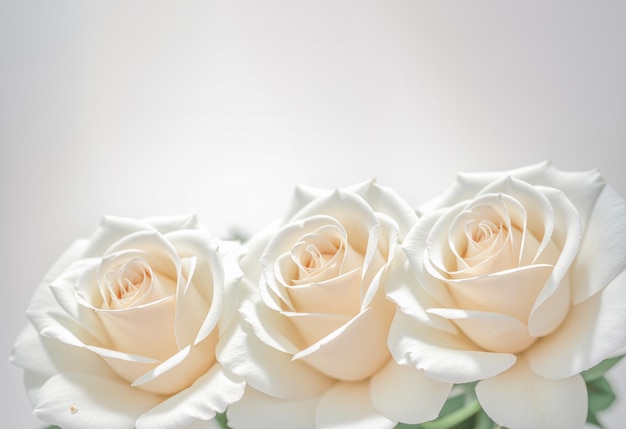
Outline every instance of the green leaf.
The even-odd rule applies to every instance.
[[[588,397],[588,409],[587,422],[588,422],[601,428],[604,428],[598,418],[598,413],[609,408],[615,401],[616,397],[610,384],[605,378],[601,376],[587,383]]]
[[[476,416],[476,421],[475,425],[473,429],[492,429],[497,426],[482,409]]]
[[[589,410],[596,412],[608,409],[615,401],[616,397],[609,382],[603,377],[601,377],[587,384],[589,399]]]
[[[227,423],[227,419],[225,411],[224,413],[219,413],[217,414],[215,419],[219,424],[222,429],[229,429],[229,427]]]
[[[462,407],[433,421],[421,424],[424,429],[449,429],[458,427],[460,429],[463,422],[477,413],[481,408],[479,403],[477,400],[473,400]]]
[[[618,356],[618,357],[607,359],[603,361],[599,364],[594,367],[582,372],[582,375],[586,382],[589,382],[597,379],[601,377],[611,368],[621,360],[625,356]]]

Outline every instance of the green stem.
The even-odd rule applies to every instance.
[[[448,429],[456,426],[478,412],[481,408],[479,403],[476,399],[461,408],[434,421],[423,423],[422,426],[425,429]]]

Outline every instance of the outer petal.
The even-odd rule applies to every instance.
[[[233,429],[316,429],[315,422],[315,411],[319,400],[319,396],[296,400],[290,400],[280,399],[267,395],[248,387],[242,399],[229,407],[227,413],[228,425]]]
[[[425,375],[440,381],[450,383],[464,383],[491,377],[509,368],[515,363],[516,357],[512,354],[475,351],[477,347],[466,338],[431,328],[418,322],[401,312],[397,311],[390,330],[388,345],[394,359],[399,364],[424,370]]]
[[[519,358],[517,363],[509,370],[492,378],[480,381],[476,387],[477,396],[486,413],[497,423],[511,429],[570,429],[583,428],[587,414],[587,392],[585,383],[582,376],[578,375],[560,380],[549,380],[536,375],[526,364],[523,358]]]
[[[330,378],[320,373],[303,362],[291,360],[291,355],[279,351],[261,342],[254,334],[252,330],[247,324],[240,322],[232,325],[220,340],[216,352],[218,361],[227,369],[244,378],[249,386],[266,393],[281,398],[298,399],[318,395],[329,387],[334,382]]]
[[[624,309],[626,305],[626,271],[624,271],[603,290],[582,303],[571,308],[568,316],[558,330],[546,337],[541,339],[526,352],[529,365],[537,374],[547,378],[559,379],[571,376],[591,367],[612,355],[626,344],[626,313]]]
[[[492,182],[508,175],[524,180],[530,177],[537,177],[545,173],[546,169],[551,168],[549,162],[545,162],[510,171],[469,173],[459,172],[454,181],[447,190],[437,197],[420,207],[420,210],[425,213],[430,212],[439,208],[453,205],[461,201],[473,198],[479,191]]]
[[[162,429],[187,427],[193,420],[209,420],[215,417],[216,412],[223,412],[227,406],[240,399],[244,392],[245,383],[236,376],[226,371],[219,365],[215,365],[210,371],[196,381],[192,386],[170,398],[140,416],[136,423],[136,429]]]
[[[524,181],[532,185],[539,185],[552,187],[563,190],[570,200],[580,209],[582,217],[586,220],[601,189],[604,184],[601,176],[597,171],[571,172],[565,172],[555,169],[548,161],[508,171],[471,173],[459,173],[455,181],[443,194],[419,208],[424,212],[429,212],[438,208],[452,205],[460,201],[472,198],[484,187],[490,183],[506,176],[511,176]]]
[[[424,266],[427,241],[431,239],[431,230],[440,218],[446,211],[440,210],[424,216],[418,220],[409,232],[402,245],[402,248],[413,271],[415,276],[420,281],[420,286],[442,305],[449,307],[453,306],[454,302],[444,283],[438,279],[434,278],[426,271],[428,269]],[[463,208],[465,204],[460,204],[450,210],[456,212],[460,212]],[[440,240],[447,240],[447,237],[439,237]]]
[[[30,324],[23,328],[14,345],[10,358],[11,362],[27,371],[45,378],[51,377],[59,372],[74,371],[102,376],[108,378],[116,378],[115,374],[105,362],[96,354],[83,348],[68,345],[55,339],[40,336]]]
[[[141,220],[137,219],[113,216],[104,216],[96,230],[89,241],[89,246],[86,248],[85,257],[101,256],[109,247],[118,240],[130,234],[140,231],[156,230],[163,234],[180,229],[195,229],[199,227],[199,222],[195,215],[189,216],[172,216],[154,217]]]
[[[585,229],[584,235],[579,254],[572,268],[571,281],[574,305],[580,303],[610,283],[617,274],[624,270],[626,266],[626,202],[610,186],[605,186],[598,198]]]
[[[316,410],[315,425],[316,429],[392,429],[396,423],[379,413],[374,407],[370,398],[369,382],[363,381],[355,383],[340,382],[327,391],[322,397]]]
[[[382,213],[389,216],[397,222],[399,227],[400,239],[403,240],[406,236],[409,230],[418,219],[416,212],[393,190],[390,188],[379,185],[374,179],[348,188],[347,190],[355,192],[363,197],[370,205],[375,212]]]
[[[38,395],[35,403],[34,414],[41,420],[56,424],[64,429],[83,429],[87,428],[104,429],[134,429],[136,417],[161,402],[162,397],[131,388],[125,383],[88,374],[74,373],[61,373],[50,378],[43,386]]]
[[[452,322],[440,317],[433,317],[426,312],[426,309],[441,306],[436,300],[422,288],[415,277],[403,252],[396,256],[385,283],[387,292],[387,296],[391,301],[395,302],[400,311],[414,318],[421,323],[434,328],[450,333],[454,334],[459,331]]]
[[[440,382],[425,376],[423,371],[396,364],[392,359],[388,364],[370,379],[370,394],[374,408],[383,415],[391,419],[405,423],[415,424],[432,420],[438,417],[440,411],[447,399],[453,384]]]

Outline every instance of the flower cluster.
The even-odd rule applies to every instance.
[[[445,193],[415,211],[396,192],[373,181],[333,191],[299,187],[285,216],[243,243],[217,239],[194,217],[132,219],[105,217],[91,238],[76,241],[50,271],[36,291],[26,314],[30,322],[17,338],[11,360],[25,370],[25,386],[37,418],[63,428],[169,429],[229,427],[233,429],[429,428],[482,427],[573,429],[597,422],[589,386],[606,383],[601,374],[626,351],[626,202],[595,172],[562,172],[545,163],[507,172],[461,174]]]

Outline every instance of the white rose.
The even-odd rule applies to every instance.
[[[30,323],[18,337],[12,355],[12,361],[25,369],[25,382],[36,416],[46,422],[67,429],[101,428],[132,429],[150,428],[215,427],[209,420],[242,396],[244,388],[243,380],[221,367],[215,357],[215,347],[235,311],[239,282],[242,275],[238,264],[243,248],[235,243],[218,241],[199,225],[195,216],[159,218],[141,220],[105,217],[91,239],[76,241],[53,268],[36,291],[27,313]]]
[[[437,380],[459,383],[481,380],[476,387],[477,398],[487,413],[498,424],[514,429],[583,428],[587,411],[587,390],[580,372],[615,354],[626,345],[626,203],[596,172],[564,173],[545,163],[505,173],[462,174],[443,196],[425,207],[426,212],[410,231],[403,245],[413,276],[389,282],[389,295],[401,308],[393,321],[389,344],[396,362],[419,369]]]
[[[397,421],[423,422],[437,417],[452,385],[436,381],[394,363],[387,347],[388,330],[395,311],[394,304],[385,298],[384,284],[400,243],[416,219],[414,211],[390,189],[369,182],[345,189],[333,191],[298,188],[291,209],[281,224],[260,234],[247,245],[252,249],[242,262],[245,278],[253,287],[251,297],[242,307],[242,323],[233,327],[218,351],[219,360],[231,370],[246,379],[248,387],[242,400],[228,409],[228,421],[233,428],[350,428],[392,428]]]

